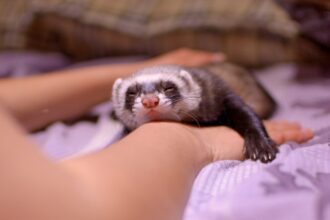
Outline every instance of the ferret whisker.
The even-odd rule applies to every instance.
[[[181,121],[181,119],[178,114],[174,113],[176,112],[171,112],[172,115],[177,118],[178,121]]]
[[[196,123],[199,128],[201,127],[201,126],[197,118],[195,118],[197,117],[192,114],[184,111],[181,111],[181,113],[182,113],[193,119]]]
[[[172,100],[173,103],[177,103],[177,102],[185,100],[189,100],[190,99],[191,100],[198,99],[201,97],[182,97]]]

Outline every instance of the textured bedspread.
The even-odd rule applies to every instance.
[[[306,71],[297,75],[293,65],[277,65],[257,73],[258,77],[279,103],[279,109],[273,118],[298,121],[305,127],[310,127],[316,131],[316,138],[305,144],[288,143],[281,146],[280,153],[275,161],[267,165],[248,160],[243,162],[237,161],[219,161],[204,168],[195,181],[183,220],[202,220],[221,219],[240,220],[249,219],[253,220],[260,219],[274,220],[279,219],[318,219],[323,220],[330,219],[330,75],[318,74],[316,70]],[[111,104],[106,103],[99,106],[93,110],[94,114],[101,115],[97,124],[89,122],[82,122],[69,126],[59,122],[51,126],[46,130],[31,136],[42,146],[42,150],[52,158],[59,159],[77,155],[103,148],[120,137],[122,129],[120,124],[110,120],[107,115],[111,110]],[[5,63],[0,57],[0,75],[15,74],[16,69],[22,71],[23,68],[11,68],[4,74],[3,69]],[[63,67],[69,64],[58,57],[48,57],[42,59],[59,59]],[[21,71],[19,75],[24,75]]]
[[[280,105],[279,109],[273,118],[280,119],[286,119],[301,122],[303,126],[313,128],[316,132],[316,137],[306,144],[289,143],[282,145],[277,159],[270,164],[265,165],[258,162],[246,161],[242,162],[234,161],[220,161],[206,167],[199,175],[195,183],[186,211],[184,220],[201,219],[213,219],[248,220],[265,219],[269,220],[276,219],[286,220],[301,219],[314,219],[323,220],[330,219],[330,77],[319,75],[315,70],[304,74],[294,75],[295,69],[290,65],[280,65],[265,70],[257,74],[258,77],[274,96]]]

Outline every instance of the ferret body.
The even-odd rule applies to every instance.
[[[251,108],[244,103],[239,96],[234,93],[219,76],[203,69],[195,68],[188,68],[180,66],[170,65],[152,67],[140,70],[128,78],[122,79],[117,79],[113,86],[112,95],[112,99],[116,117],[125,125],[128,130],[132,130],[145,123],[152,121],[175,121],[203,126],[214,125],[225,125],[232,128],[242,135],[245,141],[245,155],[253,160],[260,160],[265,163],[271,161],[276,157],[277,150],[274,143],[269,137],[261,121]]]

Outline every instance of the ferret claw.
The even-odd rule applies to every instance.
[[[266,156],[268,155],[264,155],[263,157],[264,161],[268,161],[268,159],[271,159]]]
[[[271,154],[273,153],[268,153],[268,159],[271,160],[275,157]]]
[[[255,142],[255,144],[251,144],[250,146],[246,146],[246,153],[247,157],[254,161],[259,160],[264,163],[267,163],[273,161],[276,157],[277,149],[273,143],[267,139],[268,140],[257,140],[257,138],[254,138],[254,141],[249,140],[249,143],[251,143]]]

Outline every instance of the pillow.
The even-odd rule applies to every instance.
[[[277,0],[278,2],[283,3],[296,4],[308,6],[317,6],[321,8],[330,9],[330,1],[326,0]]]
[[[288,61],[307,62],[328,62],[329,53],[310,40],[300,37],[300,26],[288,16],[285,10],[271,0],[257,0],[229,1],[167,0],[123,0],[119,1],[111,0],[87,0],[83,1],[75,0],[35,0],[31,3],[21,3],[20,7],[26,7],[25,12],[19,11],[25,15],[17,16],[15,28],[7,27],[16,33],[22,33],[25,37],[24,47],[35,49],[50,50],[58,50],[72,57],[80,60],[105,56],[142,54],[155,55],[183,46],[214,51],[220,50],[226,53],[229,59],[233,62],[248,66],[259,66]],[[19,0],[13,0],[18,4]]]
[[[300,28],[302,35],[318,44],[324,48],[322,49],[329,51],[330,49],[330,0],[277,0],[288,12],[290,16],[300,24],[301,28]]]

